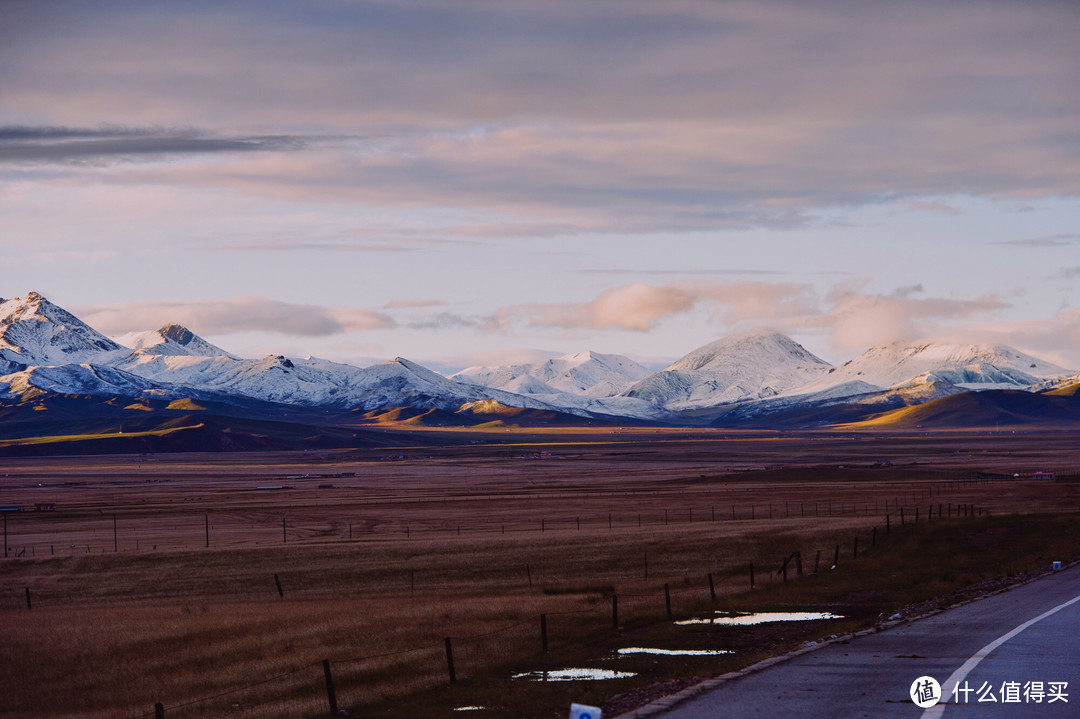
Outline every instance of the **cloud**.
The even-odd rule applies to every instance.
[[[112,160],[155,159],[171,156],[277,151],[294,151],[307,146],[303,139],[284,135],[216,137],[191,129],[106,127],[95,128],[7,126],[0,128],[0,163],[38,164]]]
[[[857,283],[846,283],[833,288],[828,297],[828,310],[819,316],[808,318],[806,325],[826,328],[831,332],[832,342],[837,348],[856,349],[903,340],[913,340],[940,333],[962,321],[968,321],[1006,309],[1010,306],[998,294],[990,294],[971,300],[931,297],[915,298],[902,288],[891,295],[864,293]]]
[[[653,287],[639,282],[628,286],[606,291],[590,302],[535,305],[520,308],[530,315],[529,325],[568,328],[619,329],[643,332],[651,329],[664,318],[685,312],[691,308],[697,300],[692,294],[676,287]]]
[[[694,281],[656,286],[636,283],[605,291],[592,300],[573,303],[528,304],[504,307],[487,320],[487,330],[506,333],[523,323],[534,327],[649,332],[670,319],[696,311],[706,311],[715,323],[734,329],[740,326],[769,325],[790,332],[802,331],[827,332],[836,348],[863,349],[872,345],[922,338],[992,316],[1011,306],[998,293],[970,299],[926,297],[922,284],[902,287],[889,294],[867,293],[864,281],[848,281],[835,286],[824,294],[807,284],[746,281],[721,283]]]
[[[329,336],[353,331],[392,328],[397,324],[386,314],[372,310],[351,308],[339,309],[292,303],[257,297],[236,297],[228,299],[187,302],[143,302],[105,306],[83,306],[75,309],[76,314],[92,326],[110,335],[156,328],[172,322],[183,324],[198,334],[219,335],[253,331],[260,331],[308,337]]]
[[[470,317],[450,312],[441,312],[436,314],[426,316],[410,322],[405,325],[408,329],[431,330],[447,330],[467,328],[485,328],[485,321],[481,318]]]
[[[526,3],[296,3],[277,1],[188,6],[70,3],[58,12],[28,3],[0,24],[5,81],[0,87],[0,105],[49,125],[37,137],[23,125],[9,130],[7,161],[30,162],[185,156],[189,163],[160,163],[108,175],[117,184],[145,182],[234,189],[288,200],[388,207],[484,208],[502,219],[459,227],[470,237],[511,237],[604,232],[683,232],[744,227],[800,227],[822,222],[822,208],[909,202],[917,211],[954,212],[933,197],[972,195],[1011,200],[1080,196],[1080,166],[1074,128],[1080,109],[1080,58],[1075,51],[1076,13],[1069,3],[910,2],[906,3],[718,3],[695,0],[660,6],[622,1]],[[76,122],[95,128],[120,121],[140,129],[196,124],[199,130],[69,130]],[[273,128],[269,134],[248,134],[235,128]]]
[[[394,300],[383,305],[382,309],[399,309],[422,308],[444,306],[448,303],[444,301],[435,299],[405,299],[401,300]]]
[[[906,206],[908,210],[915,212],[924,212],[942,215],[963,215],[964,211],[959,208],[939,202],[922,200],[914,200],[908,202]]]
[[[639,282],[608,290],[589,301],[572,303],[529,304],[503,308],[488,326],[495,329],[504,329],[512,325],[516,319],[523,318],[531,326],[570,329],[614,329],[641,332],[650,331],[668,318],[688,313],[696,307],[708,307],[721,322],[734,324],[747,320],[764,321],[802,315],[813,310],[814,302],[810,286],[786,283],[738,282],[721,284],[699,281],[655,286]]]
[[[994,244],[998,244],[1040,248],[1070,246],[1080,241],[1080,234],[1059,234],[1018,240],[1001,241]]]

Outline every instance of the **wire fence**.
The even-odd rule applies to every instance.
[[[598,624],[609,620],[612,630],[618,632],[633,607],[635,621],[666,620],[675,615],[671,597],[675,596],[685,605],[699,606],[705,602],[704,586],[664,586],[649,592],[610,592],[610,609],[602,606],[588,609],[544,612],[537,618],[515,621],[491,630],[464,635],[446,636],[444,640],[385,652],[337,657],[303,664],[200,697],[158,703],[150,711],[130,715],[127,719],[223,716],[235,719],[274,715],[316,715],[328,711],[336,715],[342,706],[361,703],[365,676],[393,669],[395,659],[410,658],[409,670],[415,673],[416,661],[422,661],[427,668],[408,688],[415,691],[456,682],[464,660],[470,671],[487,671],[492,663],[507,657],[492,658],[480,645],[484,641],[517,633],[519,660],[549,652],[549,618],[593,616]],[[755,588],[762,577],[783,583],[819,573],[803,566],[801,552],[796,551],[784,557],[759,563],[756,575],[754,561],[725,569],[737,571],[747,590]],[[887,522],[873,525],[870,537],[863,535],[863,554],[876,549],[877,539],[900,527],[950,517],[941,513],[920,519],[910,510],[903,520],[890,514]],[[833,546],[809,550],[820,555],[834,552],[828,569],[859,558],[859,534]],[[968,519],[987,515],[986,510],[969,503],[961,505],[953,518]],[[717,600],[713,572],[706,575],[712,602]],[[576,641],[563,636],[564,647]],[[353,700],[340,701],[342,691]],[[533,642],[531,651],[524,645]]]

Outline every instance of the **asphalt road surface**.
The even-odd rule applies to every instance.
[[[755,673],[725,683],[660,715],[666,719],[763,719],[774,717],[810,719],[845,717],[935,719],[969,718],[1056,719],[1080,716],[1080,569],[1079,565],[1050,575],[1028,584],[931,617],[828,646]],[[921,709],[910,697],[911,684],[926,675],[940,683],[942,698],[936,706]]]

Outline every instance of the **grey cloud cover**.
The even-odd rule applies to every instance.
[[[139,124],[170,126],[181,118],[200,127],[200,136],[57,138],[54,145],[28,140],[9,149],[8,159],[177,153],[256,155],[249,150],[292,149],[297,137],[237,133],[233,127],[286,127],[306,133],[382,138],[267,162],[238,159],[223,166],[168,168],[129,180],[241,189],[299,202],[328,201],[366,205],[489,208],[516,218],[495,227],[505,233],[517,225],[536,235],[583,231],[683,231],[755,227],[802,227],[817,221],[817,208],[912,199],[915,211],[948,209],[928,198],[960,194],[1021,198],[1080,195],[1080,57],[1075,51],[1080,9],[1068,2],[981,2],[663,3],[608,1],[592,3],[278,2],[167,6],[124,3],[64,4],[62,14],[27,5],[5,10],[7,30],[0,30],[0,69],[18,66],[0,89],[0,107],[34,107],[36,116],[113,122],[120,111]]]
[[[305,146],[305,141],[299,137],[279,136],[214,137],[199,131],[188,129],[110,127],[84,128],[42,126],[0,126],[0,163],[39,163],[129,159],[166,156],[298,150]]]

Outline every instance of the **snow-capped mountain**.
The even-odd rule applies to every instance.
[[[625,392],[624,396],[642,399],[672,411],[691,410],[743,401],[769,398],[809,383],[828,372],[831,366],[786,336],[774,331],[757,330],[726,337],[694,350],[666,368],[637,382]]]
[[[107,363],[128,355],[130,351],[93,329],[65,310],[53,304],[36,292],[30,292],[25,299],[0,300],[0,359],[27,366],[98,362]]]
[[[773,331],[754,331],[723,338],[695,350],[656,374],[624,356],[582,352],[530,364],[469,368],[449,377],[402,358],[363,368],[312,357],[301,359],[273,355],[260,359],[242,359],[208,342],[183,326],[175,325],[109,339],[37,293],[30,293],[25,299],[0,300],[0,397],[23,399],[44,393],[116,397],[199,398],[245,406],[253,400],[316,408],[376,410],[403,407],[459,412],[463,408],[504,407],[555,411],[597,418],[625,417],[677,423],[708,423],[722,417],[730,420],[844,405],[846,413],[917,404],[963,392],[986,389],[1021,389],[1033,392],[1075,385],[1078,375],[1006,346],[922,343],[875,347],[840,367],[832,367],[786,336]]]
[[[23,396],[36,390],[60,393],[128,396],[245,398],[304,406],[372,409],[401,406],[455,410],[465,403],[493,401],[510,406],[547,410],[557,409],[542,401],[476,385],[457,382],[401,358],[363,369],[316,358],[294,359],[273,355],[257,360],[237,358],[178,325],[168,325],[156,331],[129,334],[120,338],[129,348],[114,342],[34,292],[24,300],[16,299],[0,304],[0,356],[7,361],[0,382],[0,395]]]
[[[182,325],[176,324],[168,324],[157,330],[130,333],[112,338],[117,343],[139,353],[145,354],[169,356],[233,357],[233,355],[201,338]]]
[[[615,396],[626,390],[629,386],[651,374],[648,369],[624,356],[585,351],[548,360],[542,363],[492,367],[471,367],[451,375],[451,379],[516,393],[544,395],[562,392],[585,397],[599,398]]]
[[[890,345],[874,347],[808,385],[796,389],[799,394],[816,392],[831,389],[837,394],[853,395],[932,384],[949,386],[945,393],[968,390],[993,389],[1019,389],[1035,385],[1043,380],[1068,375],[1067,370],[1009,347],[997,345],[924,343],[917,344],[895,343]]]

